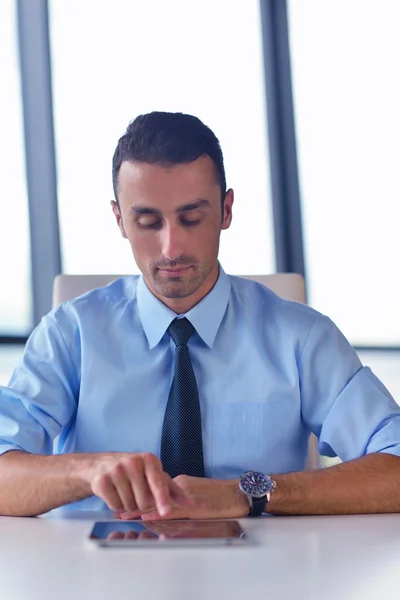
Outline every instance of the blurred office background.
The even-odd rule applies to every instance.
[[[225,269],[233,275],[293,271],[306,275],[308,304],[329,315],[354,345],[364,364],[369,364],[393,394],[400,401],[400,345],[398,221],[400,194],[398,167],[400,131],[398,71],[400,2],[393,0],[155,0],[0,0],[0,193],[0,384],[6,384],[30,331],[51,307],[51,285],[56,273],[138,273],[128,245],[119,235],[108,201],[112,200],[111,159],[116,144],[131,119],[152,109],[193,113],[213,129],[223,146],[228,184],[236,193],[233,226],[222,235],[220,259]]]

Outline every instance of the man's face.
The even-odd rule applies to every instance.
[[[213,162],[209,157],[202,157],[190,163],[166,166],[135,161],[122,163],[119,175],[118,196],[120,208],[112,201],[113,210],[123,237],[129,240],[136,262],[152,292],[175,311],[185,312],[211,290],[218,276],[217,259],[221,229],[227,229],[231,223],[232,213],[233,193],[230,189],[226,195],[223,213],[221,215],[221,194]]]

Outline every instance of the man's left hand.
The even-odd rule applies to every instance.
[[[188,507],[174,507],[165,518],[155,511],[140,515],[143,521],[151,520],[174,519],[211,519],[240,518],[246,516],[250,509],[248,500],[239,490],[239,483],[237,479],[233,480],[221,480],[192,477],[185,475],[179,475],[173,480],[189,499]],[[133,517],[129,513],[123,512],[116,515],[122,519],[128,519]]]

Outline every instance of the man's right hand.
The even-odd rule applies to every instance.
[[[116,512],[125,512],[130,513],[130,518],[138,518],[140,515],[154,511],[165,517],[178,506],[183,507],[190,505],[190,500],[179,487],[162,468],[161,462],[155,455],[148,453],[101,453],[93,454],[83,478],[89,483],[93,494],[103,499],[109,508]]]

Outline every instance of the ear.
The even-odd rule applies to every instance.
[[[228,229],[231,223],[232,219],[232,207],[234,200],[234,194],[233,189],[228,189],[225,196],[224,202],[223,213],[223,217],[221,225],[222,230]]]
[[[120,230],[122,237],[127,238],[127,236],[123,225],[121,213],[118,205],[116,201],[112,200],[110,203],[112,207],[113,212],[117,222],[117,224]]]

